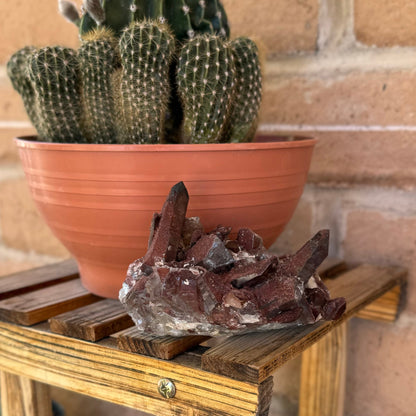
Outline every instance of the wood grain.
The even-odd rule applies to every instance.
[[[1,412],[2,416],[52,416],[52,403],[50,393],[50,389],[48,385],[34,381],[25,377],[3,372],[1,372]]]
[[[118,300],[112,299],[106,299],[53,317],[49,319],[50,329],[51,331],[59,334],[95,342],[105,337],[125,329],[134,325],[132,320]]]
[[[252,333],[231,337],[216,347],[212,348],[202,356],[202,369],[237,379],[258,383],[263,381],[288,360],[293,358],[316,342],[335,327],[354,315],[360,310],[401,282],[406,276],[406,269],[395,267],[380,267],[369,265],[364,265],[345,273],[335,279],[325,281],[333,297],[345,296],[347,303],[346,313],[337,321],[321,322],[313,325],[297,327],[263,333]]]
[[[31,325],[48,319],[53,316],[100,300],[100,298],[88,292],[81,284],[80,280],[76,279],[38,290],[10,298],[0,301],[0,319],[11,322],[23,325]]]
[[[347,323],[343,323],[334,329],[320,340],[303,352],[302,357],[301,376],[299,406],[299,416],[343,416],[344,412],[345,385],[346,373],[347,351]]]
[[[134,352],[163,359],[169,360],[208,339],[210,337],[202,336],[193,336],[177,337],[167,336],[163,337],[147,336],[140,334],[136,327],[132,327],[113,335],[117,340],[117,344],[119,349],[127,351]]]
[[[361,310],[356,314],[356,317],[363,319],[376,321],[390,323],[394,322],[397,318],[399,313],[400,308],[402,299],[402,288],[399,284],[397,286]]]
[[[268,416],[272,399],[273,392],[274,378],[271,376],[261,383],[259,387],[259,407],[256,416]]]
[[[10,323],[0,322],[0,369],[4,371],[39,381],[46,381],[51,385],[137,409],[160,416],[184,415],[215,416],[253,416],[259,414],[263,386],[251,383],[234,380],[220,375],[207,373],[201,369],[118,350],[96,343],[66,337],[31,327],[21,327]],[[160,378],[168,378],[175,383],[177,393],[173,399],[165,399],[158,393],[157,385]]]
[[[77,264],[72,258],[61,262],[21,272],[15,273],[0,279],[0,300],[50,286],[79,277]]]

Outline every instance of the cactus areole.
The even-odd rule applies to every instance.
[[[261,72],[258,48],[251,39],[243,37],[231,40],[227,16],[220,0],[85,0],[79,12],[74,4],[66,0],[58,0],[60,13],[68,20],[78,26],[81,44],[78,50],[58,46],[38,48],[29,46],[17,51],[8,62],[7,71],[14,87],[22,97],[28,115],[41,141],[79,143],[114,144],[145,144],[251,142],[255,134],[261,98]]]

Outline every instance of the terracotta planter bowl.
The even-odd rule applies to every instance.
[[[252,228],[263,237],[266,246],[271,245],[290,219],[302,193],[316,140],[304,138],[288,141],[277,138],[258,143],[189,145],[125,145],[65,144],[38,142],[33,138],[19,138],[15,140],[32,195],[43,218],[56,236],[77,260],[83,284],[90,291],[103,297],[116,298],[130,263],[146,252],[151,219],[154,212],[159,212],[171,187],[180,180],[184,182],[190,194],[188,216],[199,216],[207,232],[220,224],[232,226],[235,231],[242,227]]]

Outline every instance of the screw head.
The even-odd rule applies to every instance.
[[[176,393],[176,389],[175,385],[171,380],[167,379],[160,379],[158,383],[158,390],[161,395],[165,398],[169,399],[174,397]]]

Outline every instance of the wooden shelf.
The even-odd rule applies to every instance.
[[[343,317],[337,321],[261,333],[253,333],[226,338],[212,347],[201,345],[208,337],[141,337],[134,328],[131,320],[117,301],[101,299],[84,291],[74,271],[74,263],[66,262],[37,270],[32,273],[16,274],[0,280],[0,368],[5,375],[14,375],[37,382],[49,384],[162,416],[179,415],[268,415],[273,381],[272,376],[276,369],[290,359],[300,354],[329,334],[337,334],[334,328],[341,328],[348,319],[358,314],[365,318],[393,321],[400,303],[400,289],[406,277],[406,271],[398,267],[383,267],[363,265],[348,271],[339,264],[331,264],[331,269],[342,273],[335,278],[328,268],[326,283],[333,297],[344,296],[347,300],[347,310]],[[176,396],[171,399],[163,398],[158,391],[158,381],[164,378],[172,380],[176,387]],[[337,348],[331,342],[323,348]],[[2,395],[11,390],[5,384]],[[304,373],[309,374],[311,366],[306,366]],[[5,409],[4,416],[12,416]],[[311,388],[306,388],[308,398]]]

